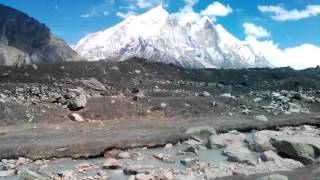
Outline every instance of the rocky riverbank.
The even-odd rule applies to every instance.
[[[13,179],[18,179],[19,177],[32,176],[39,178],[62,179],[146,179],[213,179],[238,175],[245,176],[278,172],[281,171],[290,171],[298,168],[309,167],[310,164],[320,163],[319,145],[320,135],[320,129],[316,127],[307,125],[298,127],[291,127],[281,128],[277,131],[271,130],[254,131],[245,134],[234,130],[227,133],[217,133],[213,128],[203,127],[190,128],[187,132],[193,137],[189,140],[150,149],[146,147],[129,149],[125,150],[115,149],[109,150],[104,152],[103,157],[84,159],[51,159],[31,160],[26,158],[10,159],[2,159],[0,165],[0,176]],[[274,175],[273,173],[272,177],[280,177],[286,180],[286,175]],[[262,176],[255,179],[263,179]]]

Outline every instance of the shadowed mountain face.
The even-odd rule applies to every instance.
[[[63,41],[55,37],[45,25],[30,17],[25,14],[14,9],[0,4],[0,64],[5,65],[25,64],[38,63],[44,63],[66,61],[77,61],[82,59],[76,52]]]

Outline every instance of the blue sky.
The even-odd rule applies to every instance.
[[[169,13],[181,18],[197,20],[198,17],[206,14],[216,23],[222,24],[226,29],[241,40],[246,40],[265,51],[276,61],[282,58],[291,58],[296,57],[296,61],[300,61],[297,57],[303,58],[306,53],[310,61],[309,65],[320,64],[320,52],[320,15],[320,0],[231,0],[0,0],[0,3],[7,5],[20,10],[46,24],[52,31],[57,36],[63,39],[70,44],[74,44],[81,38],[87,34],[108,28],[123,20],[126,15],[135,14],[140,14],[160,4],[164,4],[166,9]],[[277,54],[277,57],[271,56],[271,54]]]
[[[118,11],[125,14],[129,11],[129,6],[135,6],[134,12],[141,13],[151,8],[151,6],[143,8],[136,6],[138,0],[71,0],[0,0],[1,3],[15,8],[22,11],[44,23],[52,30],[54,34],[71,44],[76,43],[80,38],[89,33],[104,29],[113,25],[121,21],[121,17],[117,16]],[[243,22],[251,22],[267,29],[270,33],[273,40],[278,43],[280,47],[285,48],[299,45],[305,43],[309,43],[320,46],[320,15],[297,20],[279,21],[271,18],[271,13],[263,13],[258,10],[258,6],[267,5],[281,6],[288,10],[296,9],[301,10],[305,9],[307,5],[314,4],[320,4],[320,0],[312,0],[308,1],[302,0],[284,0],[280,1],[272,0],[221,0],[220,2],[225,5],[229,5],[234,11],[227,16],[223,17],[217,17],[216,22],[221,24],[229,31],[240,39],[245,39],[245,35],[243,27]],[[187,2],[183,0],[167,0],[163,3],[167,4],[166,8],[171,14],[180,10]],[[207,7],[214,0],[200,0],[193,7],[195,12],[199,12]],[[161,1],[153,0],[145,0],[155,5]],[[85,15],[91,16],[93,17],[85,17]]]

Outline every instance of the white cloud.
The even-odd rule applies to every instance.
[[[194,12],[193,8],[190,6],[186,6],[178,12],[176,13],[171,14],[171,16],[175,18],[180,23],[178,24],[184,25],[188,23],[192,24],[200,20],[201,17],[200,16],[198,13]]]
[[[226,16],[234,11],[232,9],[229,5],[226,6],[222,4],[221,3],[216,1],[217,2],[214,2],[208,6],[205,10],[201,11],[201,15],[206,16],[212,17],[213,16]]]
[[[184,25],[188,23],[192,24],[198,21],[204,16],[208,16],[213,21],[215,21],[217,15],[218,16],[225,16],[233,12],[232,8],[229,5],[225,6],[222,4],[218,2],[214,2],[206,7],[206,8],[199,13],[194,11],[193,6],[198,3],[198,0],[183,0],[185,1],[185,5],[179,12],[175,13],[172,14],[172,17],[176,18],[180,24]]]
[[[93,10],[85,14],[80,15],[80,17],[84,18],[88,18],[98,16],[108,16],[109,14],[109,12],[105,10]]]
[[[128,17],[133,15],[137,15],[138,14],[132,11],[128,11],[127,13],[117,12],[116,14],[117,16],[122,18],[123,19],[127,18]]]
[[[110,13],[106,10],[110,7],[107,3],[103,3],[101,4],[100,4],[96,6],[91,7],[86,13],[80,15],[80,17],[85,18],[87,18],[99,16],[108,16]]]
[[[255,52],[263,54],[274,66],[279,67],[290,66],[296,69],[302,69],[310,67],[314,67],[320,64],[320,47],[310,44],[304,44],[294,47],[284,49],[280,49],[277,44],[276,44],[271,40],[261,41],[257,40],[257,38],[253,36],[247,36],[246,40],[253,48]]]
[[[273,18],[275,20],[281,21],[294,20],[299,20],[301,19],[319,15],[320,13],[320,5],[308,5],[305,9],[301,10],[294,9],[292,10],[287,10],[280,6],[258,6],[258,9],[262,12],[266,13],[270,13],[274,14],[270,17]]]
[[[270,34],[266,29],[261,26],[258,26],[252,23],[245,22],[243,25],[244,30],[246,35],[249,36],[253,36],[257,38],[268,37],[270,36]]]
[[[137,0],[136,5],[137,6],[140,8],[149,8],[153,7],[153,6],[152,2],[145,0]]]

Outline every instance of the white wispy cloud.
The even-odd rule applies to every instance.
[[[198,0],[185,0],[185,5],[179,12],[175,13],[172,14],[172,17],[176,18],[180,24],[194,23],[201,19],[201,17],[206,16],[207,16],[212,19],[211,20],[215,21],[216,17],[219,16],[226,16],[234,11],[232,9],[229,5],[224,5],[217,1],[210,4],[203,10],[199,13],[194,11],[193,6],[198,3]]]
[[[270,16],[275,20],[282,21],[294,20],[298,20],[310,17],[319,15],[320,13],[320,5],[309,5],[304,9],[300,10],[296,9],[288,10],[280,6],[258,6],[259,11],[263,12],[264,13],[269,13],[274,14]]]
[[[222,3],[215,1],[217,2],[214,2],[208,6],[205,10],[201,11],[201,15],[206,16],[212,17],[213,16],[226,16],[234,11],[233,10],[229,5],[224,6],[226,5],[220,4]]]
[[[108,16],[110,13],[106,10],[110,8],[109,5],[109,4],[113,2],[111,1],[107,3],[103,3],[96,6],[91,7],[86,13],[80,15],[80,17],[85,18],[87,18],[99,16]]]
[[[137,13],[133,11],[128,11],[127,13],[117,12],[116,15],[121,18],[124,19],[128,17],[133,15],[137,15]]]
[[[137,0],[136,5],[137,7],[142,8],[150,8],[154,6],[155,5],[151,2],[146,0]]]
[[[268,37],[270,36],[270,34],[264,27],[255,25],[255,24],[247,22],[243,23],[243,25],[244,31],[247,36],[253,36],[257,38]]]

